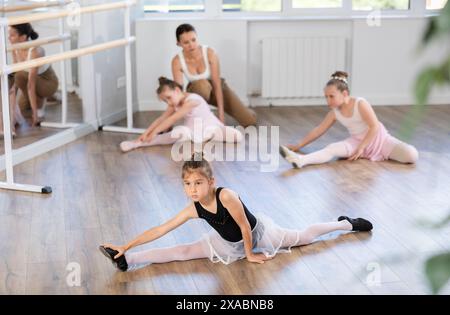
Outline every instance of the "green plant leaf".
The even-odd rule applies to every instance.
[[[416,100],[416,104],[413,109],[413,110],[409,112],[402,124],[400,131],[400,137],[405,140],[408,140],[417,126],[425,111],[425,105],[436,79],[439,69],[434,67],[430,67],[422,71],[416,81],[414,91]]]
[[[436,34],[437,30],[437,22],[434,18],[430,20],[424,33],[423,40],[422,39],[423,44],[426,44],[433,39]]]
[[[428,100],[430,94],[434,86],[442,86],[450,82],[450,55],[444,63],[436,67],[431,67],[427,68],[421,72],[416,80],[414,90],[416,104],[411,112],[406,117],[400,129],[400,136],[407,140],[409,139],[423,116],[425,110],[425,106]]]
[[[450,54],[445,61],[440,65],[436,67],[430,67],[422,71],[419,75],[416,81],[415,86],[415,93],[417,104],[421,105],[425,105],[430,94],[431,90],[435,84],[439,85],[443,85],[450,82]]]
[[[445,7],[444,7],[439,15],[436,20],[437,25],[437,31],[438,35],[440,35],[447,34],[450,30],[450,4],[448,1]]]
[[[425,45],[436,38],[441,37],[439,36],[444,36],[448,37],[448,33],[450,32],[450,2],[447,2],[446,6],[442,9],[439,15],[431,18],[425,31],[422,42],[424,46]]]
[[[450,215],[449,213],[448,217],[443,220],[443,222],[439,223],[434,226],[436,228],[441,228],[445,226],[450,223]]]
[[[447,82],[450,82],[450,55],[449,55],[447,60],[442,67],[442,69],[444,72],[444,76]]]
[[[441,289],[446,285],[450,278],[450,252],[449,252],[434,256],[428,259],[425,266],[427,278],[430,283],[432,290],[433,294],[438,294]]]
[[[440,222],[431,221],[428,219],[423,219],[418,221],[418,224],[423,227],[433,229],[440,229],[444,227],[450,223],[450,212],[447,217],[446,217]]]
[[[425,105],[435,81],[438,74],[439,69],[435,67],[431,67],[422,71],[416,81],[415,88],[415,94],[418,105]]]
[[[450,54],[442,64],[436,67],[430,67],[422,71],[416,80],[414,93],[416,100],[416,104],[403,123],[400,133],[403,134],[404,138],[408,139],[417,125],[424,112],[424,109],[427,102],[433,86],[438,85],[442,86],[450,82]],[[433,293],[437,295],[450,279],[450,251],[442,254],[434,256],[428,259],[425,266],[425,271]],[[450,1],[448,1],[439,16],[431,18],[423,36],[421,50],[433,40],[442,37],[447,41],[449,40],[450,28]],[[450,222],[450,215],[440,224],[435,224],[434,227],[439,228],[444,226]]]
[[[408,113],[402,124],[400,128],[399,134],[400,138],[406,140],[404,141],[408,141],[411,137],[413,133],[420,121],[424,115],[426,108],[426,106],[422,105],[414,105],[413,109]]]

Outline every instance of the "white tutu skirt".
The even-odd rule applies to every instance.
[[[255,253],[262,253],[269,257],[274,257],[278,252],[286,253],[290,253],[290,247],[282,247],[284,241],[286,237],[287,229],[282,228],[278,225],[270,218],[262,213],[255,215],[257,223],[252,231],[253,251]],[[221,262],[226,265],[246,257],[243,240],[236,242],[230,242],[224,239],[213,229],[211,231],[203,235],[203,238],[206,249],[209,254],[209,258],[213,263]]]

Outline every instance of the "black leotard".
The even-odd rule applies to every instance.
[[[232,217],[228,211],[223,205],[220,200],[219,196],[220,192],[223,188],[217,188],[216,193],[217,213],[215,214],[203,208],[199,202],[194,203],[199,217],[207,221],[209,225],[213,228],[226,240],[230,242],[238,242],[242,240],[242,234],[240,229],[238,225]],[[241,202],[244,208],[245,214],[250,224],[252,230],[256,226],[257,220],[254,215],[250,212],[242,201]]]

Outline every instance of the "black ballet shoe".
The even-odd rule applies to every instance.
[[[124,255],[120,256],[119,258],[115,259],[114,258],[118,253],[118,251],[102,246],[100,246],[99,249],[105,257],[109,258],[114,266],[121,271],[126,272],[128,269],[128,264]]]
[[[352,223],[352,231],[370,231],[374,228],[373,227],[372,223],[365,219],[361,218],[359,218],[353,219],[346,216],[341,216],[338,218],[338,222],[339,221],[347,220],[351,225]]]

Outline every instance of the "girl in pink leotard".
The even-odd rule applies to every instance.
[[[348,158],[349,160],[366,159],[373,161],[392,160],[402,163],[415,163],[418,159],[418,153],[416,148],[390,135],[383,124],[379,121],[371,105],[364,99],[350,96],[349,88],[347,80],[349,74],[339,71],[334,73],[325,88],[325,95],[330,110],[325,119],[296,145],[280,146],[280,154],[296,168],[301,168],[307,165],[327,163],[335,158]],[[350,137],[343,141],[333,143],[321,150],[306,155],[296,154],[296,151],[314,141],[324,134],[337,120],[349,130]]]
[[[168,108],[159,118],[155,120],[139,138],[133,141],[125,141],[120,144],[120,148],[124,153],[142,147],[172,144],[180,140],[185,141],[190,140],[194,142],[201,143],[208,141],[240,142],[243,136],[241,132],[234,128],[226,126],[212,113],[208,105],[201,96],[196,94],[186,93],[182,91],[182,87],[177,83],[162,76],[159,80],[160,85],[157,91],[159,98],[167,104]],[[171,132],[164,132],[173,126],[179,119],[184,119],[184,125],[175,127]]]

